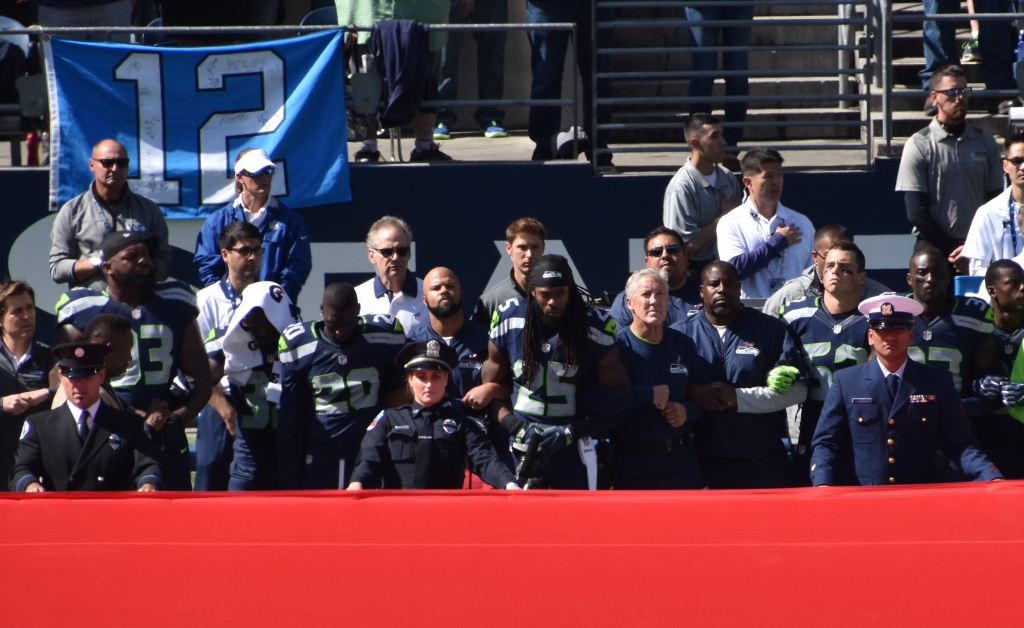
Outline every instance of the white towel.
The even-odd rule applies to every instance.
[[[261,308],[272,325],[281,333],[290,325],[301,322],[288,296],[279,285],[273,282],[256,282],[245,289],[242,294],[242,302],[234,312],[228,324],[223,340],[223,348],[225,356],[225,374],[240,384],[246,384],[250,378],[252,369],[263,365],[264,357],[253,336],[242,324],[252,309],[257,307]]]

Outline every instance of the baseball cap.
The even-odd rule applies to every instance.
[[[99,248],[101,259],[105,262],[110,260],[119,252],[128,247],[138,243],[145,243],[152,257],[159,246],[159,239],[155,234],[142,232],[116,231],[107,235],[101,243]]]

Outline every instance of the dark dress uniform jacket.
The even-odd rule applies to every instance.
[[[463,487],[465,464],[468,455],[471,470],[492,486],[503,489],[514,477],[495,452],[482,422],[465,414],[460,401],[445,401],[426,408],[416,403],[384,411],[371,423],[363,440],[357,466],[350,480],[360,482],[364,488],[379,488],[454,489]]]
[[[977,480],[988,480],[1003,477],[978,446],[951,375],[948,371],[908,360],[894,400],[890,402],[887,386],[877,359],[872,359],[865,363],[836,372],[812,442],[811,479],[814,485],[833,484],[836,458],[839,452],[851,453],[856,477],[860,485],[930,483],[940,481],[936,452],[943,451],[951,461],[959,464],[966,475]]]
[[[42,478],[41,483],[47,491],[108,491],[131,490],[145,483],[161,486],[161,470],[155,458],[155,448],[144,432],[143,421],[138,415],[113,409],[101,403],[92,428],[83,443],[76,422],[67,405],[35,415],[27,419],[9,482],[10,491],[20,491],[33,481]]]
[[[49,346],[34,340],[30,358],[19,368],[12,364],[5,351],[0,351],[0,397],[49,387],[48,374],[50,367]],[[0,407],[0,477],[7,477],[13,466],[21,432],[25,418],[33,414],[44,411],[49,407],[49,403],[44,402],[26,410],[23,414],[16,416],[9,415]]]

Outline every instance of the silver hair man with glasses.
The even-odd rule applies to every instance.
[[[104,139],[94,146],[88,164],[95,177],[89,189],[65,203],[58,213],[51,231],[52,242],[49,258],[50,275],[56,283],[69,283],[71,288],[84,287],[101,290],[107,285],[99,268],[102,262],[98,256],[101,242],[111,233],[118,231],[148,232],[158,237],[159,245],[153,260],[156,265],[156,277],[159,282],[168,278],[172,263],[166,221],[159,208],[153,201],[133,193],[127,183],[130,163],[126,148],[114,139]]]
[[[919,237],[937,247],[962,274],[968,271],[969,259],[962,252],[974,214],[985,202],[997,196],[1003,189],[1003,174],[998,146],[992,135],[966,122],[970,92],[964,68],[951,64],[938,70],[930,78],[930,97],[937,109],[935,118],[907,141],[901,160],[895,191],[904,192],[907,216]]]
[[[297,303],[299,294],[312,269],[311,247],[307,228],[301,216],[271,195],[273,178],[276,172],[276,166],[264,149],[246,148],[237,155],[234,166],[237,198],[209,216],[198,235],[194,260],[199,267],[201,280],[206,287],[221,280],[227,272],[219,241],[220,236],[226,226],[233,222],[244,221],[255,225],[261,234],[263,251],[258,280],[275,282],[283,288],[293,303]]]
[[[1010,186],[1000,194],[979,208],[974,217],[961,255],[969,260],[969,274],[984,276],[988,267],[997,260],[1014,258],[1024,252],[1024,174],[1024,133],[1019,133],[1006,138],[1005,143],[1006,155],[1002,160],[1003,170],[1009,178]]]
[[[411,258],[412,231],[408,224],[399,217],[385,216],[372,223],[367,235],[368,259],[375,269],[375,276],[355,288],[360,307],[360,315],[384,314],[397,317],[407,332],[415,325],[428,324],[429,312],[422,298],[424,291],[423,281],[409,272],[408,265]]]

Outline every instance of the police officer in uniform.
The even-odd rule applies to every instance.
[[[72,491],[108,491],[137,489],[141,492],[156,490],[163,483],[154,445],[143,429],[143,420],[135,414],[114,409],[100,401],[100,388],[106,376],[104,357],[111,351],[108,346],[92,343],[70,343],[53,347],[52,354],[57,358],[61,384],[68,401],[60,407],[28,417],[23,428],[14,466],[9,477],[9,487],[12,492]]]
[[[908,349],[914,339],[914,317],[922,313],[922,305],[912,299],[889,294],[864,300],[858,309],[869,318],[869,342],[877,357],[857,366],[837,371],[826,399],[812,444],[811,479],[814,486],[829,485],[837,482],[835,462],[840,454],[852,459],[857,484],[865,485],[937,482],[940,478],[935,452],[940,450],[961,468],[965,475],[976,480],[1002,479],[1001,473],[981,450],[971,432],[965,409],[949,371],[908,360]]]
[[[446,388],[450,375],[459,365],[459,355],[454,349],[436,339],[407,343],[398,355],[397,362],[404,365],[414,400],[412,404],[382,411],[371,423],[362,442],[360,454],[348,489],[381,488],[453,489],[462,487],[465,462],[468,457],[472,470],[492,486],[518,490],[513,475],[499,459],[487,435],[484,422],[465,415],[460,401],[447,399]]]

